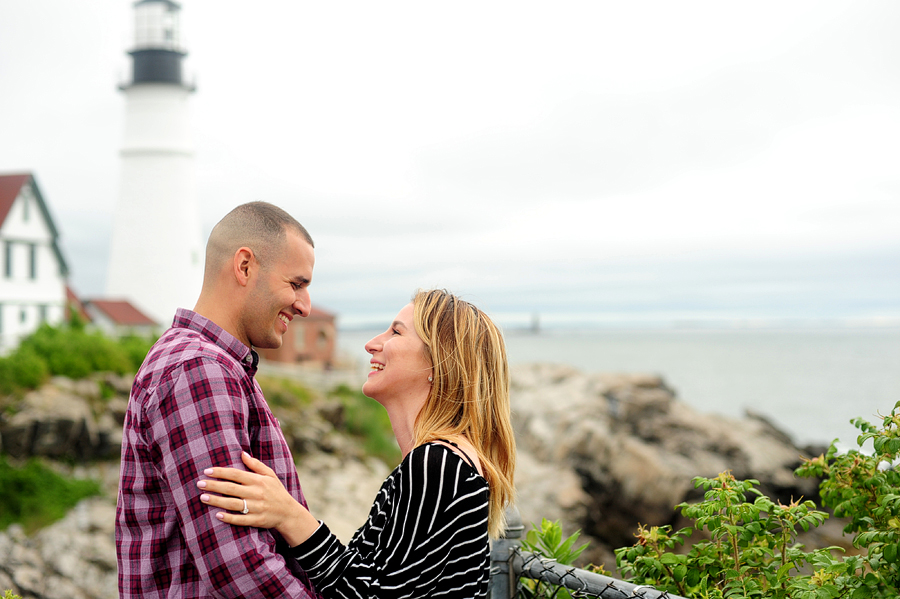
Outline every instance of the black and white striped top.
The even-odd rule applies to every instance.
[[[365,525],[360,528],[345,548],[323,523],[311,537],[290,551],[324,597],[353,599],[420,598],[429,597],[469,599],[486,596],[489,573],[488,500],[489,492],[487,483],[465,459],[446,446],[436,443],[427,443],[413,449],[383,483]]]

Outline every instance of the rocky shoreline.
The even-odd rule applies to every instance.
[[[547,519],[560,520],[567,534],[582,529],[583,539],[592,543],[583,559],[613,569],[612,548],[631,544],[637,524],[680,524],[673,505],[700,497],[690,481],[695,475],[712,476],[729,469],[739,478],[757,478],[764,493],[778,499],[817,498],[817,481],[794,478],[793,471],[803,458],[818,454],[824,447],[799,448],[777,426],[753,414],[741,419],[698,413],[679,399],[660,377],[643,374],[585,374],[564,365],[537,364],[512,368],[513,415],[518,444],[517,505],[525,525]],[[28,538],[17,525],[0,532],[0,591],[9,588],[26,599],[117,598],[114,535],[114,509],[121,429],[131,379],[103,374],[81,382],[56,377],[46,387],[25,396],[15,407],[15,413],[0,417],[0,450],[15,460],[35,456],[73,461],[79,466],[58,465],[70,475],[102,480],[105,496],[84,500],[62,520]],[[299,475],[313,512],[346,541],[364,521],[372,501],[390,466],[363,455],[358,446],[338,433],[341,411],[324,399],[298,409],[274,408],[297,461]],[[808,546],[844,545],[840,523],[832,522],[803,539]]]

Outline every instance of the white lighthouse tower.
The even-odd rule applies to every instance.
[[[108,297],[127,299],[167,328],[177,307],[192,308],[200,292],[204,255],[195,189],[195,170],[189,118],[189,98],[195,87],[184,83],[181,64],[186,54],[180,35],[180,4],[169,0],[138,0],[134,5],[135,26],[134,47],[128,52],[133,60],[132,81],[120,85],[126,97],[124,141],[121,151],[120,188],[112,235],[106,292]]]

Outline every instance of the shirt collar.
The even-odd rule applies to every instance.
[[[256,352],[212,321],[188,309],[179,308],[176,312],[172,328],[184,328],[195,332],[205,337],[225,351],[241,364],[250,376],[254,376],[258,370],[259,356]]]

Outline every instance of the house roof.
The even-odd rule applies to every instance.
[[[335,318],[335,314],[315,307],[311,307],[310,313],[308,317],[312,319],[319,320],[332,320]]]
[[[97,309],[117,325],[144,326],[155,326],[159,324],[153,320],[138,309],[126,300],[108,300],[95,299],[84,302]]]
[[[66,292],[67,302],[69,306],[77,310],[79,316],[86,322],[90,322],[91,318],[85,309],[84,304],[71,287],[66,284]]]
[[[4,222],[12,206],[24,184],[31,179],[31,175],[24,173],[18,174],[0,175],[0,225]]]
[[[53,250],[59,261],[63,276],[67,276],[69,272],[68,266],[63,256],[58,243],[59,234],[35,179],[31,173],[16,173],[12,174],[0,175],[0,225],[1,227],[25,183],[30,183],[39,208],[51,233]]]

